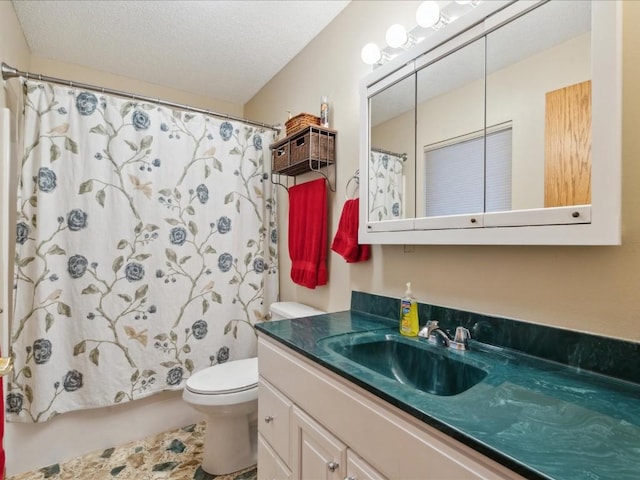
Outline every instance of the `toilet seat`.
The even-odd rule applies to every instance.
[[[195,393],[209,395],[215,395],[241,392],[256,387],[258,383],[258,364],[257,357],[256,357],[215,365],[204,369],[197,372],[188,379],[186,383],[186,388]]]
[[[256,400],[258,387],[258,361],[256,357],[233,361],[208,367],[195,373],[187,380],[183,396],[188,401],[195,404],[206,405],[231,405]]]

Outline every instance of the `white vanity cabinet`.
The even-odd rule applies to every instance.
[[[493,480],[522,479],[519,475],[467,446],[438,431],[349,381],[261,334],[258,349],[260,375],[258,428],[259,434],[258,479],[329,480],[433,479],[442,480],[489,479]]]
[[[289,400],[263,377],[261,377],[259,399],[258,478],[266,480],[283,479],[308,479],[341,480],[347,478],[354,480],[384,480],[384,477],[353,452],[342,442]]]

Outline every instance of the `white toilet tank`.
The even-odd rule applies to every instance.
[[[277,302],[270,305],[271,320],[276,320],[303,317],[324,314],[325,312],[304,304],[296,302]]]

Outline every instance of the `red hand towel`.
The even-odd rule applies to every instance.
[[[359,198],[346,200],[340,219],[338,229],[332,243],[331,249],[345,258],[348,263],[353,263],[361,261],[365,261],[369,259],[371,250],[369,245],[359,245],[358,240],[359,214]]]
[[[288,234],[289,254],[292,261],[291,276],[294,283],[313,289],[317,286],[326,285],[328,276],[326,263],[327,253],[327,202],[326,185],[324,178],[289,187],[289,230]]]

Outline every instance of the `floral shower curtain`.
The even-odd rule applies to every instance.
[[[192,113],[171,110],[154,105],[37,82],[25,82],[24,150],[19,186],[14,317],[11,330],[11,353],[16,364],[6,391],[6,410],[10,421],[41,422],[67,411],[118,404],[165,390],[181,389],[190,375],[206,366],[256,355],[256,337],[253,325],[264,318],[278,293],[276,207],[267,174],[269,145],[275,139],[272,131]]]
[[[404,162],[402,156],[374,150],[370,150],[369,179],[369,218],[376,221],[404,218],[404,201],[403,194]]]

